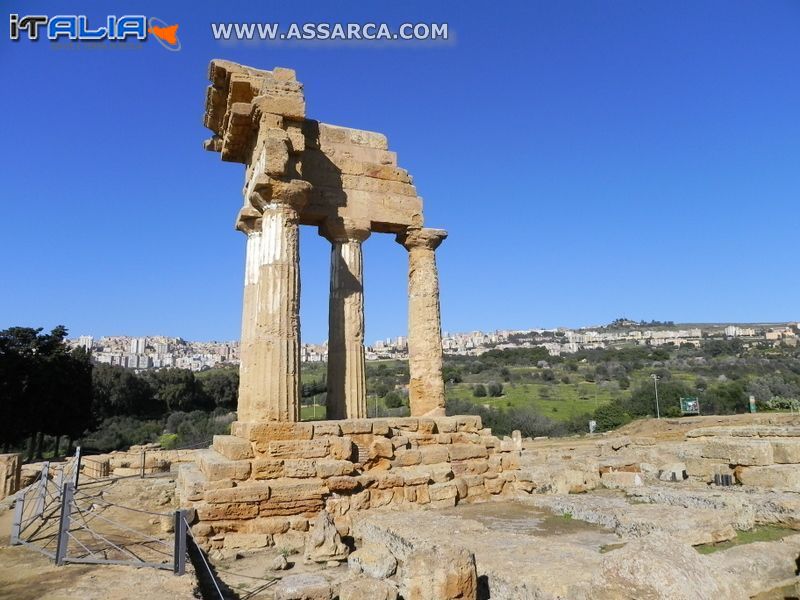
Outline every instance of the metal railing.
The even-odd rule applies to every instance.
[[[171,570],[179,576],[185,573],[188,526],[184,510],[162,513],[129,507],[104,500],[102,492],[93,495],[79,488],[81,457],[79,448],[74,458],[62,465],[44,464],[38,480],[17,493],[10,541],[12,545],[24,545],[49,557],[58,565],[70,563],[127,565]],[[161,539],[143,531],[126,516],[134,513],[164,519],[172,519],[173,539]]]

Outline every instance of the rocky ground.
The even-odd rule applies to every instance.
[[[800,495],[794,473],[800,468],[800,418],[788,415],[744,415],[733,417],[704,417],[641,422],[604,436],[528,441],[519,457],[511,494],[466,500],[450,508],[404,508],[394,506],[352,513],[352,527],[340,534],[332,516],[324,511],[305,530],[292,528],[258,547],[215,547],[207,555],[225,599],[272,600],[483,600],[565,599],[774,600],[800,599]],[[75,565],[58,567],[30,549],[0,546],[0,598],[190,598],[196,593],[194,575],[181,578],[163,570]],[[88,503],[93,497],[93,510],[116,520],[126,515],[128,525],[159,539],[170,540],[168,515],[176,508],[174,480],[168,476],[143,480],[136,478],[84,487]],[[207,598],[218,598],[210,579],[197,572]],[[729,474],[736,485],[715,485],[714,475]],[[0,513],[0,529],[9,530],[11,512]],[[110,505],[139,508],[130,512]]]

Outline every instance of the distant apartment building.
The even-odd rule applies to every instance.
[[[83,335],[78,338],[77,346],[83,348],[88,351],[92,350],[94,344],[94,340],[93,336]]]

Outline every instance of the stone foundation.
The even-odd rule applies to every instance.
[[[297,423],[281,422],[233,423],[231,436],[215,436],[213,448],[198,452],[196,463],[179,465],[178,487],[182,506],[192,506],[196,512],[195,536],[207,547],[256,547],[271,544],[300,548],[310,520],[326,508],[341,535],[350,535],[352,513],[372,509],[399,509],[454,506],[458,502],[483,502],[496,495],[513,493],[522,442],[518,436],[501,440],[483,428],[478,416],[456,416],[452,417],[367,419]]]

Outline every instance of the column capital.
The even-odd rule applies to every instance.
[[[247,204],[246,206],[242,207],[237,215],[235,226],[236,229],[248,235],[261,231],[262,212],[255,208]]]
[[[349,218],[337,217],[337,218],[327,218],[319,228],[319,234],[332,242],[363,242],[369,237],[371,233],[369,221]]]
[[[260,174],[246,192],[246,203],[263,212],[270,205],[281,205],[299,212],[304,208],[308,201],[312,187],[309,182],[298,179],[292,179],[287,181]]]
[[[447,231],[441,229],[423,228],[414,228],[410,227],[403,233],[396,234],[396,241],[405,247],[409,251],[416,248],[426,248],[432,250],[436,249],[448,235]]]

